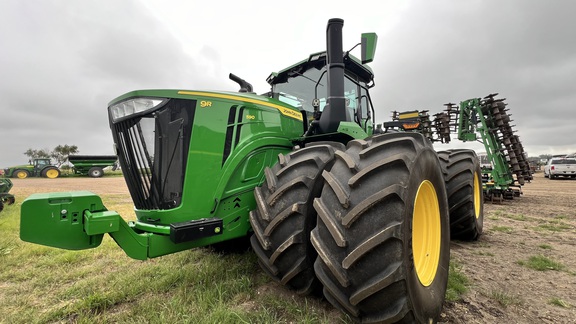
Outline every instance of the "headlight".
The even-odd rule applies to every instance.
[[[118,103],[109,107],[113,121],[122,118],[135,114],[143,112],[154,108],[164,102],[164,99],[140,98],[134,98]]]

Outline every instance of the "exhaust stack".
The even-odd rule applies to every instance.
[[[327,31],[327,103],[322,113],[319,123],[320,128],[322,133],[329,133],[336,132],[341,121],[352,121],[346,109],[346,100],[344,96],[344,77],[345,66],[343,60],[343,40],[342,31],[344,20],[337,18],[328,20]]]

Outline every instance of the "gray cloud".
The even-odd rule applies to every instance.
[[[337,2],[326,11],[305,12],[282,21],[276,16],[280,10],[266,2],[255,8],[239,6],[215,16],[185,19],[187,39],[174,32],[177,17],[168,19],[136,1],[27,1],[7,0],[0,5],[0,117],[0,136],[11,141],[0,152],[0,167],[22,163],[27,159],[22,153],[29,148],[52,148],[59,144],[76,144],[84,154],[110,154],[112,142],[106,112],[107,102],[130,90],[146,88],[175,88],[237,90],[237,86],[226,78],[230,71],[255,84],[257,92],[266,92],[264,80],[270,71],[277,71],[324,47],[323,33],[327,17],[342,17],[345,21],[345,35],[353,30],[378,32],[379,38],[376,59],[372,65],[376,75],[376,86],[372,91],[378,122],[389,120],[391,110],[418,109],[441,110],[445,102],[455,102],[496,92],[507,99],[517,129],[527,151],[534,154],[576,151],[572,134],[576,129],[572,106],[576,99],[576,45],[571,36],[576,27],[576,23],[572,17],[576,3],[564,0],[546,2],[533,0],[490,1],[401,1],[388,3],[385,12],[358,10]],[[205,13],[218,10],[218,4],[180,2],[178,8],[191,13],[190,5]],[[251,18],[242,23],[240,19],[249,13]],[[345,44],[352,44],[356,39],[345,39]]]
[[[11,138],[11,145],[0,153],[0,165],[5,166],[22,163],[27,159],[22,153],[29,148],[46,148],[51,149],[60,144],[76,144],[84,154],[111,154],[112,142],[108,124],[106,109],[107,103],[116,96],[128,91],[141,88],[177,88],[190,82],[189,77],[200,69],[184,51],[178,40],[145,8],[135,1],[50,1],[8,1],[0,11],[0,39],[3,45],[0,54],[0,67],[2,74],[0,91],[2,118],[1,137]]]
[[[527,151],[534,153],[552,153],[556,150],[576,150],[576,143],[571,135],[576,130],[575,119],[570,114],[576,95],[576,45],[571,34],[576,26],[572,17],[576,4],[568,1],[545,2],[529,0],[525,1],[450,1],[432,2],[416,1],[405,11],[395,28],[379,39],[378,60],[375,64],[378,83],[375,101],[381,104],[379,110],[387,117],[392,109],[429,109],[433,112],[440,111],[445,102],[455,102],[496,92],[506,98],[518,132]]]

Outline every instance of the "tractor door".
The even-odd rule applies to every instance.
[[[43,169],[48,166],[51,165],[50,160],[51,159],[35,159],[33,162],[34,169],[33,170],[34,176],[40,176]]]

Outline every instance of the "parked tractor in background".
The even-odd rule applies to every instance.
[[[127,222],[116,212],[107,210],[98,196],[86,191],[63,193],[33,194],[22,203],[20,236],[22,240],[65,249],[78,250],[97,247],[107,232],[130,257],[143,260],[197,247],[221,243],[248,236],[262,268],[275,280],[303,295],[321,288],[328,301],[357,321],[430,323],[438,320],[444,300],[448,278],[450,234],[448,200],[442,164],[430,141],[423,134],[402,132],[373,135],[374,111],[369,91],[374,84],[372,71],[366,64],[373,60],[377,36],[372,33],[362,34],[361,60],[342,50],[342,19],[332,19],[328,21],[326,49],[268,77],[270,91],[256,95],[247,81],[230,74],[230,78],[240,85],[239,93],[230,92],[175,90],[142,90],[130,92],[112,100],[108,108],[110,124],[121,168],[135,206],[136,220]],[[479,212],[477,188],[459,191],[467,207]],[[473,169],[475,164],[466,162],[457,166]]]
[[[104,176],[104,169],[111,166],[114,171],[117,166],[117,161],[118,159],[116,155],[70,155],[66,158],[72,165],[74,174],[87,175],[94,178],[98,178]]]
[[[14,204],[15,201],[15,197],[11,194],[9,192],[13,185],[10,179],[4,178],[0,178],[0,212],[4,209],[4,205],[10,205]]]
[[[36,158],[29,161],[29,164],[25,165],[21,165],[10,167],[4,169],[4,176],[7,177],[23,179],[30,177],[43,177],[52,179],[59,177],[61,173],[57,166],[56,166],[51,163],[51,159],[47,158]]]

